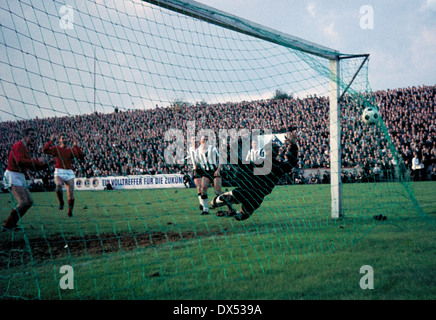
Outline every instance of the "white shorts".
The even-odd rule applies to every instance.
[[[63,169],[55,168],[55,172],[54,174],[55,178],[56,176],[60,177],[63,181],[68,181],[75,178],[75,175],[73,170],[69,169]]]
[[[28,186],[26,182],[25,176],[23,173],[6,170],[4,174],[3,182],[5,188],[9,188],[13,186],[25,187],[27,188]]]

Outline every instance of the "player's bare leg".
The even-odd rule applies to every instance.
[[[63,210],[64,206],[63,191],[62,189],[63,187],[64,182],[62,178],[58,176],[55,176],[54,180],[55,182],[56,188],[55,190],[57,198],[59,202],[59,210]]]
[[[202,179],[200,178],[196,178],[195,177],[194,182],[196,186],[200,207],[201,212],[203,209],[202,201],[201,197],[202,193],[201,191],[202,185]]]
[[[216,196],[220,195],[222,193],[221,189],[222,185],[222,178],[220,177],[215,177],[214,180],[214,188]]]
[[[75,198],[74,200],[74,179],[71,179],[67,181],[66,180],[65,185],[67,193],[68,211],[67,213],[69,217],[71,217],[73,212]]]
[[[19,219],[23,217],[33,204],[33,201],[30,194],[28,188],[24,187],[16,186],[12,186],[10,190],[13,195],[18,203],[16,207],[12,209],[3,226],[5,230],[11,230],[17,227],[17,222],[18,224]]]

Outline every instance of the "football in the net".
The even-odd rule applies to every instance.
[[[363,112],[362,115],[362,120],[365,124],[369,125],[376,124],[379,120],[380,116],[377,110],[373,107],[366,107]]]

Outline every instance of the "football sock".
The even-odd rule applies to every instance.
[[[201,197],[201,193],[198,193],[198,197],[200,205],[203,205],[202,198]]]
[[[58,199],[59,203],[59,204],[62,208],[64,205],[63,194],[62,190],[56,190],[56,195]]]
[[[16,226],[18,221],[19,221],[19,217],[18,212],[14,209],[12,209],[9,216],[7,218],[3,226],[6,228],[12,228]]]
[[[68,215],[70,216],[72,215],[72,211],[74,207],[74,199],[69,199],[68,202],[69,207],[68,208]]]
[[[210,211],[209,210],[208,205],[208,198],[207,194],[203,194],[202,196],[201,194],[201,203],[203,207],[203,211],[206,212]]]

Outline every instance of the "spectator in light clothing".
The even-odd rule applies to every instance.
[[[413,175],[414,180],[420,180],[421,166],[421,164],[419,160],[417,152],[413,152],[412,164],[411,169],[412,169]]]

